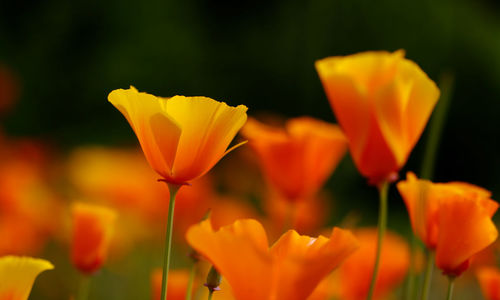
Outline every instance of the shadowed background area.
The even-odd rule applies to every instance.
[[[250,116],[265,112],[289,117],[308,115],[331,122],[335,120],[314,67],[315,60],[329,56],[345,55],[368,50],[405,50],[408,58],[414,61],[439,85],[445,73],[452,77],[451,102],[436,159],[435,181],[461,180],[477,184],[491,190],[495,199],[500,193],[500,119],[498,115],[500,108],[500,5],[492,0],[396,1],[392,0],[372,1],[355,0],[349,1],[314,0],[301,2],[280,0],[270,1],[140,1],[130,5],[118,0],[104,1],[33,1],[5,1],[0,4],[0,64],[12,72],[19,83],[19,97],[11,111],[0,116],[3,129],[7,136],[32,137],[43,140],[64,151],[84,144],[137,145],[136,138],[123,117],[106,99],[111,90],[133,85],[140,90],[161,96],[184,95],[204,95],[233,105],[244,104],[248,106]],[[331,223],[339,222],[349,210],[363,211],[363,222],[374,224],[378,205],[375,190],[367,186],[347,155],[328,183],[337,201]],[[390,190],[390,207],[393,212],[389,227],[408,226],[406,211],[395,189]],[[426,136],[425,132],[400,177],[408,170],[419,172]]]

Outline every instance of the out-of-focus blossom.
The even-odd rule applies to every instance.
[[[329,195],[326,193],[320,193],[312,197],[302,199],[294,203],[291,203],[280,194],[271,191],[268,197],[266,197],[264,204],[264,209],[269,217],[272,224],[272,228],[278,232],[278,236],[283,232],[283,228],[289,226],[301,234],[308,234],[317,233],[325,224],[329,212],[331,211],[329,205]]]
[[[365,299],[368,293],[373,271],[376,252],[377,238],[377,231],[374,227],[373,228],[357,229],[354,233],[360,244],[360,248],[343,263],[337,271],[333,274],[335,279],[333,289],[339,299],[344,300],[358,300]],[[399,236],[391,232],[386,232],[383,240],[378,273],[373,298],[376,299],[381,299],[386,296],[396,287],[400,284],[405,277],[409,267],[409,249],[405,240]]]
[[[258,215],[253,207],[242,199],[231,196],[221,195],[214,190],[213,183],[210,176],[205,176],[192,182],[192,186],[184,189],[180,189],[176,196],[176,201],[174,227],[176,228],[175,236],[184,243],[185,234],[190,226],[198,223],[210,212],[212,224],[215,228],[231,224],[236,220],[242,218],[254,218]]]
[[[480,267],[476,272],[476,274],[482,293],[486,300],[500,300],[500,270],[495,267]]]
[[[192,97],[176,96],[169,98],[163,98],[140,92],[132,87],[127,90],[120,89],[112,91],[108,97],[109,101],[123,114],[136,134],[145,155],[152,168],[167,182],[175,184],[184,184],[203,175],[211,169],[223,156],[236,147],[226,149],[238,131],[245,124],[247,107],[243,105],[233,107],[206,97]]]
[[[172,300],[185,300],[188,286],[189,276],[189,271],[184,269],[180,270],[170,270],[169,273],[167,287],[167,299]],[[161,300],[162,276],[162,269],[157,269],[153,271],[151,276],[152,292],[152,300]],[[194,282],[193,288],[198,285]]]
[[[40,144],[30,141],[11,141],[7,139],[2,139],[0,147],[0,255],[35,255],[42,250],[48,238],[56,232],[60,224],[61,205],[58,198],[50,186],[49,161]]]
[[[4,65],[0,64],[0,114],[3,114],[11,109],[16,100],[19,98],[20,91],[20,87],[19,82],[17,78],[9,68]]]
[[[343,57],[329,57],[316,62],[316,68],[336,117],[348,139],[350,151],[358,170],[374,184],[384,181],[393,180],[396,174],[406,162],[409,155],[419,138],[439,97],[439,90],[436,85],[414,62],[404,58],[404,51],[397,51],[393,53],[380,52],[365,52]]]
[[[74,265],[81,272],[87,274],[91,274],[99,270],[105,261],[112,236],[116,214],[113,210],[100,206],[82,203],[75,203],[72,208],[73,231],[71,257]]]
[[[436,251],[436,264],[446,275],[458,276],[468,268],[471,257],[493,243],[498,236],[498,232],[491,218],[498,208],[498,203],[490,199],[491,193],[485,189],[469,184],[460,182],[440,183],[433,183],[427,180],[418,179],[414,174],[408,172],[406,181],[399,182],[397,186],[404,200],[408,210],[414,232],[425,244],[429,249]]]
[[[210,220],[206,220],[190,228],[187,234],[188,243],[199,253],[208,259],[229,283],[236,299],[240,300],[253,299],[286,299],[290,300],[305,299],[312,293],[318,283],[334,269],[357,248],[357,241],[350,232],[335,227],[330,238],[323,237],[313,238],[306,236],[302,236],[291,230],[286,232],[270,249],[265,231],[258,221],[249,219],[235,221],[232,225],[222,227],[217,231],[213,230]]]
[[[84,197],[99,200],[121,211],[133,214],[148,222],[163,220],[168,210],[168,188],[156,183],[157,175],[148,165],[142,154],[137,150],[97,147],[77,148],[71,155],[68,161],[68,168],[70,181]]]
[[[9,256],[0,257],[0,299],[5,300],[27,300],[31,291],[32,287],[37,276],[43,271],[53,269],[53,265],[49,262],[45,260],[28,257]]]
[[[290,201],[295,201],[313,196],[320,188],[333,171],[345,153],[347,146],[345,137],[338,126],[308,117],[289,119],[284,128],[280,128],[269,126],[252,119],[247,122],[242,131],[243,135],[249,139],[249,143],[256,152],[263,170],[273,187]]]

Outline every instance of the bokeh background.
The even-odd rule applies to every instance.
[[[20,0],[0,2],[0,66],[14,82],[14,104],[0,114],[2,131],[9,137],[28,137],[42,141],[63,156],[75,147],[86,145],[137,146],[136,138],[123,117],[107,100],[109,91],[133,85],[142,91],[162,96],[183,95],[204,95],[233,105],[244,104],[249,107],[249,115],[276,114],[285,117],[308,115],[331,122],[335,120],[314,67],[315,60],[334,55],[344,55],[367,50],[405,50],[408,58],[417,62],[428,75],[439,84],[446,78],[451,78],[451,100],[436,159],[434,179],[438,181],[458,180],[471,182],[491,190],[495,199],[500,193],[500,75],[500,4],[493,0],[394,1],[330,0],[288,1],[213,1],[205,0],[124,2],[120,1],[67,1],[53,0],[39,1]],[[329,223],[337,224],[352,210],[358,213],[363,224],[375,224],[378,204],[376,192],[357,172],[347,155],[327,184],[335,200]],[[388,226],[404,234],[409,232],[406,210],[395,189],[391,189],[390,198],[391,218]],[[409,169],[419,173],[427,135],[426,131],[413,153],[401,176]],[[108,286],[121,285],[121,280],[109,276]],[[148,288],[148,283],[142,282],[140,292]]]

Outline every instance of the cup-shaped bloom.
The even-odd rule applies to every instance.
[[[409,155],[419,138],[439,97],[439,90],[433,81],[413,62],[404,58],[404,51],[398,51],[391,53],[382,51],[378,52],[365,52],[343,57],[329,57],[316,62],[316,68],[336,117],[348,139],[350,152],[359,171],[373,183],[390,179],[406,162]]]
[[[377,230],[374,228],[358,229],[354,233],[360,244],[360,248],[344,262],[336,273],[338,280],[335,288],[338,293],[338,298],[344,300],[360,300],[365,299],[368,293],[370,285],[374,267],[373,263],[375,259],[377,242]],[[388,232],[384,235],[379,268],[374,293],[374,299],[382,299],[396,287],[400,284],[405,277],[408,270],[410,257],[408,245],[404,239],[392,232]]]
[[[398,189],[407,207],[414,233],[423,241],[427,248],[436,251],[436,264],[446,275],[458,276],[468,268],[471,257],[493,243],[498,236],[498,232],[491,218],[498,208],[498,203],[490,199],[491,193],[484,189],[464,182],[436,183],[426,180],[418,179],[413,173],[408,173],[406,181],[402,181],[397,184]]]
[[[345,153],[347,146],[347,142],[342,132],[338,126],[308,117],[301,117],[288,120],[284,129],[268,126],[250,118],[242,131],[243,135],[248,139],[251,146],[255,151],[265,174],[274,188],[290,201],[313,196],[331,174]]]
[[[282,299],[293,300],[306,299],[313,291],[320,281],[334,269],[357,248],[357,242],[354,236],[348,231],[335,227],[329,239],[323,236],[315,238],[300,235],[292,230],[285,233],[270,249],[266,234],[261,224],[251,219],[243,219],[214,231],[208,219],[190,228],[186,236],[189,244],[199,253],[208,259],[229,283],[236,299],[240,300],[261,299]]]
[[[163,98],[140,92],[132,87],[128,90],[120,89],[112,91],[107,99],[124,115],[137,136],[143,151],[151,167],[168,182],[175,184],[183,184],[201,176],[210,170],[223,156],[236,147],[227,150],[228,146],[238,131],[245,124],[247,107],[242,105],[233,107],[206,97],[192,97],[176,96],[169,98]]]
[[[107,257],[108,250],[112,237],[116,217],[116,213],[111,209],[100,206],[82,203],[75,203],[72,208],[73,230],[71,258],[74,265],[81,272],[87,274],[92,274],[101,268]]]
[[[482,267],[476,271],[476,275],[483,295],[486,300],[500,300],[500,270],[495,267]]]
[[[49,262],[45,260],[28,257],[10,256],[0,257],[0,300],[27,300],[36,277],[43,271],[53,269],[53,265]]]

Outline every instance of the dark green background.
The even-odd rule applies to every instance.
[[[407,57],[417,62],[437,83],[444,72],[450,72],[455,78],[452,101],[436,165],[436,180],[462,180],[475,183],[500,193],[500,121],[498,114],[500,107],[500,5],[493,1],[392,1],[340,1],[322,0],[300,1],[187,1],[144,1],[129,3],[117,1],[3,1],[0,7],[0,61],[10,67],[20,77],[22,88],[21,99],[13,111],[3,121],[6,131],[12,136],[29,136],[41,138],[63,149],[90,143],[117,144],[136,144],[135,138],[123,118],[107,101],[107,95],[111,90],[135,85],[138,89],[158,95],[204,95],[233,104],[247,104],[250,115],[264,111],[290,116],[309,115],[333,122],[334,118],[313,65],[315,60],[331,55],[344,55],[367,50],[406,50]],[[353,171],[351,162],[345,162],[332,180],[332,187],[349,192],[365,189],[364,180]],[[422,139],[410,158],[406,169],[418,171],[425,139]],[[367,205],[364,199],[359,207]]]

